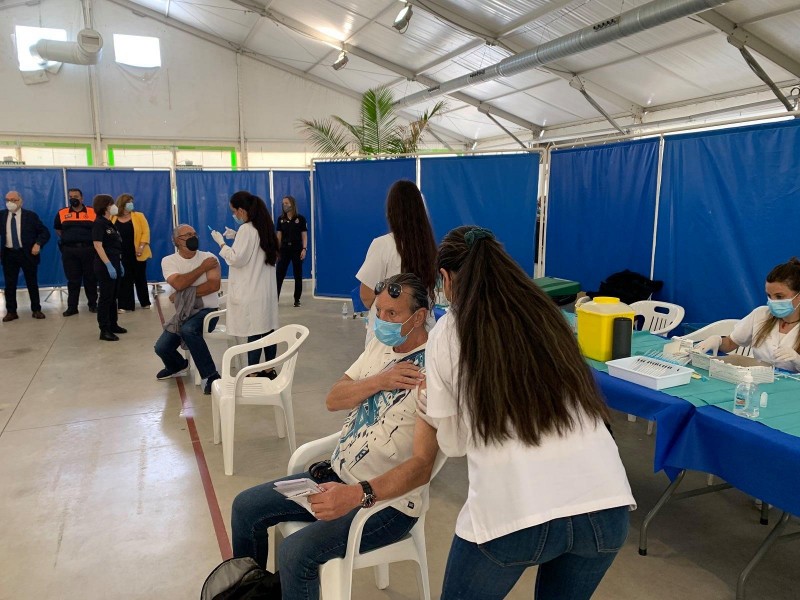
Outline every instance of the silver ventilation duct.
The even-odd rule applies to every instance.
[[[507,58],[496,64],[448,81],[399,99],[395,104],[400,107],[406,107],[471,86],[503,77],[509,77],[566,57],[589,50],[672,21],[725,4],[729,0],[657,0],[543,44],[535,48]]]
[[[102,55],[103,39],[99,32],[91,29],[83,29],[78,33],[77,40],[73,42],[42,39],[30,48],[31,54],[43,63],[50,61],[82,65],[93,65],[98,63]]]

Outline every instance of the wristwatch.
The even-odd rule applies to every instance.
[[[375,503],[377,499],[370,484],[366,481],[359,481],[364,493],[360,505],[363,508],[368,508],[372,507]]]

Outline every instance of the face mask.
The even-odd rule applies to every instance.
[[[133,212],[134,210],[134,204],[131,202],[129,202],[125,204],[125,210],[128,212]]]
[[[69,202],[71,207],[73,208],[77,208],[81,204],[81,200],[77,198],[70,198]]]
[[[115,205],[111,205],[108,211],[110,216],[117,216],[119,211],[117,206]]]
[[[789,316],[796,310],[793,305],[793,301],[800,293],[798,293],[793,298],[789,299],[776,300],[768,299],[767,304],[772,315],[778,318],[784,318]]]
[[[234,222],[239,226],[241,226],[245,221],[242,219],[241,219],[235,215],[233,215]]]
[[[9,211],[13,213],[17,211],[19,207],[18,203],[7,201],[6,206]]]
[[[395,323],[384,321],[376,316],[373,325],[373,330],[377,339],[382,343],[391,347],[401,345],[406,342],[408,335],[401,335],[402,326],[410,320],[414,314],[402,323]]]
[[[186,239],[185,244],[188,251],[194,251],[198,250],[199,246],[199,240],[197,236],[193,236]]]

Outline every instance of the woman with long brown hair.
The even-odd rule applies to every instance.
[[[356,275],[360,283],[360,295],[363,302],[370,310],[367,328],[366,344],[373,338],[372,324],[375,318],[374,299],[374,288],[377,283],[400,273],[412,273],[418,277],[429,291],[432,299],[436,282],[436,245],[433,232],[421,193],[413,181],[398,180],[390,187],[386,202],[386,214],[390,232],[373,240],[369,248],[364,262]],[[426,327],[430,329],[435,323],[431,311]]]
[[[430,334],[426,355],[427,408],[419,406],[436,427],[439,446],[448,456],[467,456],[469,469],[469,496],[459,515],[447,565],[441,599],[471,598],[500,599],[506,596],[527,567],[538,564],[535,598],[540,599],[576,600],[589,599],[627,537],[629,509],[635,503],[616,446],[604,422],[609,414],[570,328],[554,303],[541,291],[485,228],[466,226],[450,231],[439,248],[438,267],[451,308]]]
[[[712,351],[716,354],[718,350],[729,353],[740,347],[751,346],[754,357],[782,369],[794,372],[800,371],[800,313],[800,260],[794,257],[787,262],[775,266],[766,277],[765,289],[767,296],[767,305],[758,307],[738,323],[729,336],[721,337],[717,335],[711,336],[699,344],[698,349],[702,351]]]

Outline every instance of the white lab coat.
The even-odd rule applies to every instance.
[[[238,337],[244,337],[265,333],[278,327],[278,304],[276,274],[275,266],[267,265],[265,253],[260,247],[260,236],[251,222],[240,225],[232,246],[221,246],[220,255],[229,266],[226,324],[228,334]]]

